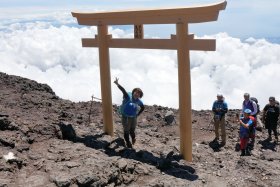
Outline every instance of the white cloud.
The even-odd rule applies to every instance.
[[[92,94],[100,99],[100,84],[98,50],[93,48],[81,48],[81,37],[93,37],[96,33],[96,27],[87,27],[55,26],[52,21],[38,21],[34,22],[5,23],[1,25],[0,36],[0,63],[1,71],[30,78],[50,85],[59,97],[75,101],[90,100]],[[222,92],[225,96],[230,108],[240,108],[244,92],[248,92],[257,97],[263,107],[269,96],[273,95],[280,99],[280,87],[275,82],[280,79],[280,45],[270,43],[263,39],[250,38],[244,42],[237,38],[230,37],[225,32],[211,36],[205,36],[205,38],[217,38],[217,52],[191,52],[192,94],[192,105],[194,109],[210,109],[218,91]],[[110,49],[112,83],[114,78],[119,77],[122,85],[129,91],[136,87],[141,87],[144,92],[144,102],[149,105],[156,104],[178,108],[178,97],[177,56],[175,51],[162,50]],[[132,37],[131,30],[124,30],[116,28],[109,28],[114,37]],[[112,84],[112,95],[114,103],[120,103],[122,96],[120,91]]]

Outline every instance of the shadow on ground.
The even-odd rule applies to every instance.
[[[145,150],[136,151],[135,149],[130,149],[125,147],[125,141],[121,138],[117,138],[110,142],[103,140],[98,139],[106,135],[105,133],[99,134],[82,137],[78,137],[72,125],[70,124],[59,123],[58,125],[60,128],[62,134],[62,138],[76,143],[77,142],[82,143],[88,147],[95,149],[103,150],[108,156],[119,156],[125,158],[131,159],[154,166],[166,174],[179,178],[191,181],[197,180],[199,176],[195,174],[195,169],[189,166],[177,163],[183,158],[179,155],[175,155],[172,151],[165,156],[159,157],[153,155],[152,153]]]
[[[259,142],[257,143],[262,145],[261,149],[269,149],[275,152],[278,151],[276,149],[277,143],[275,142],[271,142],[270,140],[267,139],[263,140],[257,141]]]

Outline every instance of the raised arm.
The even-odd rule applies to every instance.
[[[118,82],[119,79],[117,77],[114,82],[122,92],[123,94],[123,98],[125,98],[129,97],[126,91]]]

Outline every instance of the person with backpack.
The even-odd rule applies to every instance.
[[[280,110],[280,105],[279,101],[276,100],[275,103],[279,108]]]
[[[268,136],[267,140],[270,141],[272,140],[271,134],[273,130],[274,133],[275,139],[275,142],[278,142],[277,125],[278,120],[279,116],[279,107],[276,103],[275,97],[269,97],[269,104],[266,105],[263,110],[263,119],[265,126],[266,129],[268,129]]]
[[[250,94],[248,93],[244,93],[244,100],[242,104],[242,113],[244,116],[244,110],[246,109],[250,109],[252,111],[250,115],[253,117],[254,117],[254,123],[251,127],[250,125],[249,134],[249,143],[248,143],[252,150],[254,148],[255,140],[255,135],[257,123],[257,114],[258,114],[260,110],[259,109],[258,100],[254,97],[250,97]]]
[[[217,100],[213,103],[212,108],[212,110],[214,114],[214,119],[215,133],[215,137],[214,141],[218,141],[219,139],[219,128],[221,128],[221,137],[222,139],[221,146],[224,146],[226,143],[226,138],[225,121],[225,115],[228,111],[228,107],[226,101],[225,103],[224,98],[222,94],[217,94]]]
[[[249,130],[251,126],[252,126],[254,122],[253,123],[253,118],[250,117],[250,116],[252,112],[250,109],[245,109],[244,112],[244,116],[239,119],[238,118],[239,125],[240,123],[240,128],[239,132],[240,136],[240,144],[241,154],[240,156],[250,155],[250,153],[248,147],[247,147],[249,139]]]
[[[123,95],[123,101],[120,110],[122,117],[122,122],[124,133],[124,137],[126,144],[127,148],[132,148],[132,144],[134,144],[135,144],[136,140],[135,130],[137,122],[137,118],[144,110],[144,105],[142,101],[139,99],[143,97],[143,93],[141,89],[139,88],[133,88],[132,93],[128,93],[118,82],[119,78],[116,78],[114,82],[121,91],[122,91]],[[129,135],[131,136],[132,142],[133,143],[131,144]],[[139,112],[138,110],[138,105],[140,108]]]
[[[258,108],[256,102],[250,99],[250,94],[248,93],[244,93],[244,100],[242,104],[242,114],[244,114],[244,112],[246,109],[250,109],[252,112],[251,111],[251,116],[257,117],[256,116],[258,112]]]
[[[258,99],[254,97],[250,97],[250,100],[255,102],[257,106],[257,113],[253,116],[256,117],[257,117],[257,116],[260,112],[260,105],[258,103]]]

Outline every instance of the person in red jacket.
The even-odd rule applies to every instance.
[[[249,130],[253,124],[254,123],[252,119],[251,120],[250,115],[252,111],[249,109],[245,109],[244,112],[244,117],[240,118],[238,121],[240,125],[240,144],[241,154],[240,156],[250,155],[250,153],[247,146],[249,140],[249,136],[250,132]]]

